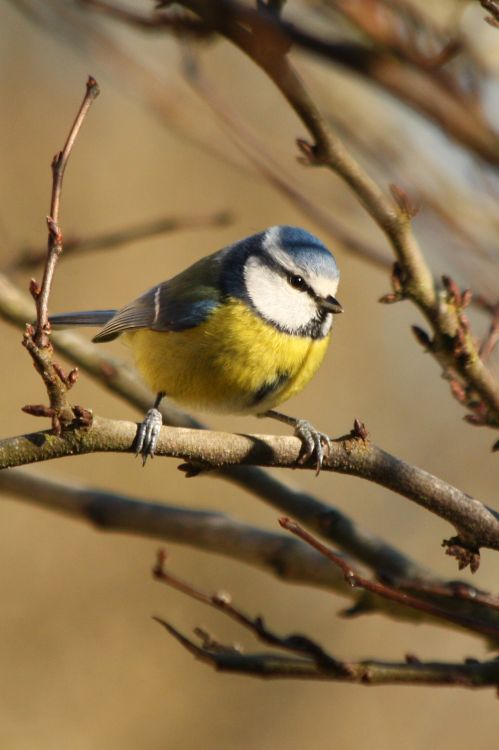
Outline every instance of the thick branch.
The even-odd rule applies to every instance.
[[[450,522],[458,531],[459,537],[455,542],[473,550],[483,547],[499,550],[499,516],[474,499],[454,487],[418,468],[407,464],[366,441],[356,437],[347,437],[334,442],[322,470],[354,475],[375,482],[396,492]],[[156,454],[183,459],[196,468],[214,469],[226,466],[243,464],[289,468],[306,468],[299,464],[301,442],[298,438],[262,435],[240,435],[199,430],[163,427],[158,443]],[[0,440],[0,469],[68,456],[99,452],[132,452],[137,428],[134,423],[109,420],[95,417],[92,425],[85,429],[68,429],[61,436],[47,431]]]
[[[0,492],[28,501],[36,506],[85,520],[100,530],[139,535],[188,546],[224,556],[261,568],[290,583],[300,583],[325,588],[353,598],[358,598],[345,583],[342,575],[320,554],[307,545],[284,534],[271,532],[238,521],[223,513],[193,510],[152,501],[135,499],[129,496],[66,484],[30,474],[21,470],[0,471]]]
[[[192,510],[128,496],[51,480],[16,469],[0,472],[0,491],[39,507],[86,521],[101,531],[135,534],[192,547],[258,567],[283,581],[322,588],[352,599],[352,606],[344,614],[348,616],[379,612],[396,620],[418,622],[429,619],[424,611],[415,611],[353,588],[341,572],[335,569],[324,556],[310,547],[286,535],[270,532],[238,521],[222,513]],[[399,584],[399,591],[415,592],[420,598],[446,609],[448,613],[471,619],[485,628],[499,628],[498,607],[495,598],[464,583],[440,581],[428,574],[425,580],[405,580]],[[366,557],[366,551],[378,541],[372,555],[375,570],[382,568],[383,556],[388,558],[386,568],[395,567],[379,540],[365,533],[362,537],[365,547],[360,549],[360,557]],[[304,495],[298,507],[301,516],[313,513],[318,502]],[[335,515],[335,510],[323,507],[321,519]],[[335,535],[344,536],[341,519],[337,519],[339,526]],[[310,526],[317,526],[318,520],[311,514]],[[432,624],[445,624],[431,617]],[[462,626],[455,617],[449,622]],[[467,631],[477,635],[478,627]],[[322,535],[329,535],[324,527]],[[407,560],[405,570],[410,567]]]

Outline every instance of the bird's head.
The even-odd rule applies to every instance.
[[[229,273],[229,292],[245,300],[259,316],[282,331],[294,335],[316,338],[322,338],[328,334],[331,327],[333,314],[344,312],[336,297],[339,280],[339,271],[333,256],[323,243],[304,229],[287,226],[274,226],[233,246],[233,254],[227,255],[227,266],[233,262],[239,266],[237,274]]]

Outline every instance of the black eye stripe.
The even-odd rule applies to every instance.
[[[314,291],[299,273],[294,273],[268,255],[266,254],[263,258],[265,265],[280,275],[285,277],[290,285],[294,288],[307,293],[315,302],[317,299],[317,295]],[[296,286],[292,283],[292,279],[297,279],[301,279],[301,283],[300,286]]]

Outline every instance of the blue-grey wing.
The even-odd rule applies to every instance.
[[[180,331],[200,325],[221,304],[220,274],[224,251],[220,251],[202,259],[175,277],[154,287],[137,299],[120,309],[106,324],[93,340],[97,342],[112,340],[124,332],[135,329],[146,328],[156,331]]]

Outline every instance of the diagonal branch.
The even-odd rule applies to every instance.
[[[484,624],[470,616],[450,611],[392,586],[381,582],[369,580],[358,573],[349,562],[323,544],[294,521],[287,518],[282,518],[278,521],[282,527],[289,531],[321,553],[343,572],[346,580],[352,587],[359,587],[376,595],[412,609],[424,612],[430,616],[444,620],[479,633],[499,642],[499,627],[495,625]]]
[[[331,565],[326,557],[308,545],[287,535],[268,531],[239,521],[223,513],[193,510],[124,495],[47,479],[18,469],[0,472],[0,493],[73,518],[85,521],[101,531],[134,534],[188,546],[257,567],[285,582],[322,588],[353,600],[351,607],[342,614],[349,616],[379,612],[393,619],[412,622],[426,621],[427,615],[422,611],[411,610],[352,587],[341,571]],[[499,628],[499,602],[496,598],[462,581],[444,581],[428,575],[426,579],[397,580],[397,589],[431,602],[451,613],[455,612],[485,626]],[[373,555],[376,573],[386,579],[378,558]],[[301,516],[305,515],[309,501],[305,498],[300,502]],[[364,541],[367,548],[374,542],[364,531]],[[433,624],[440,623],[432,617]]]

